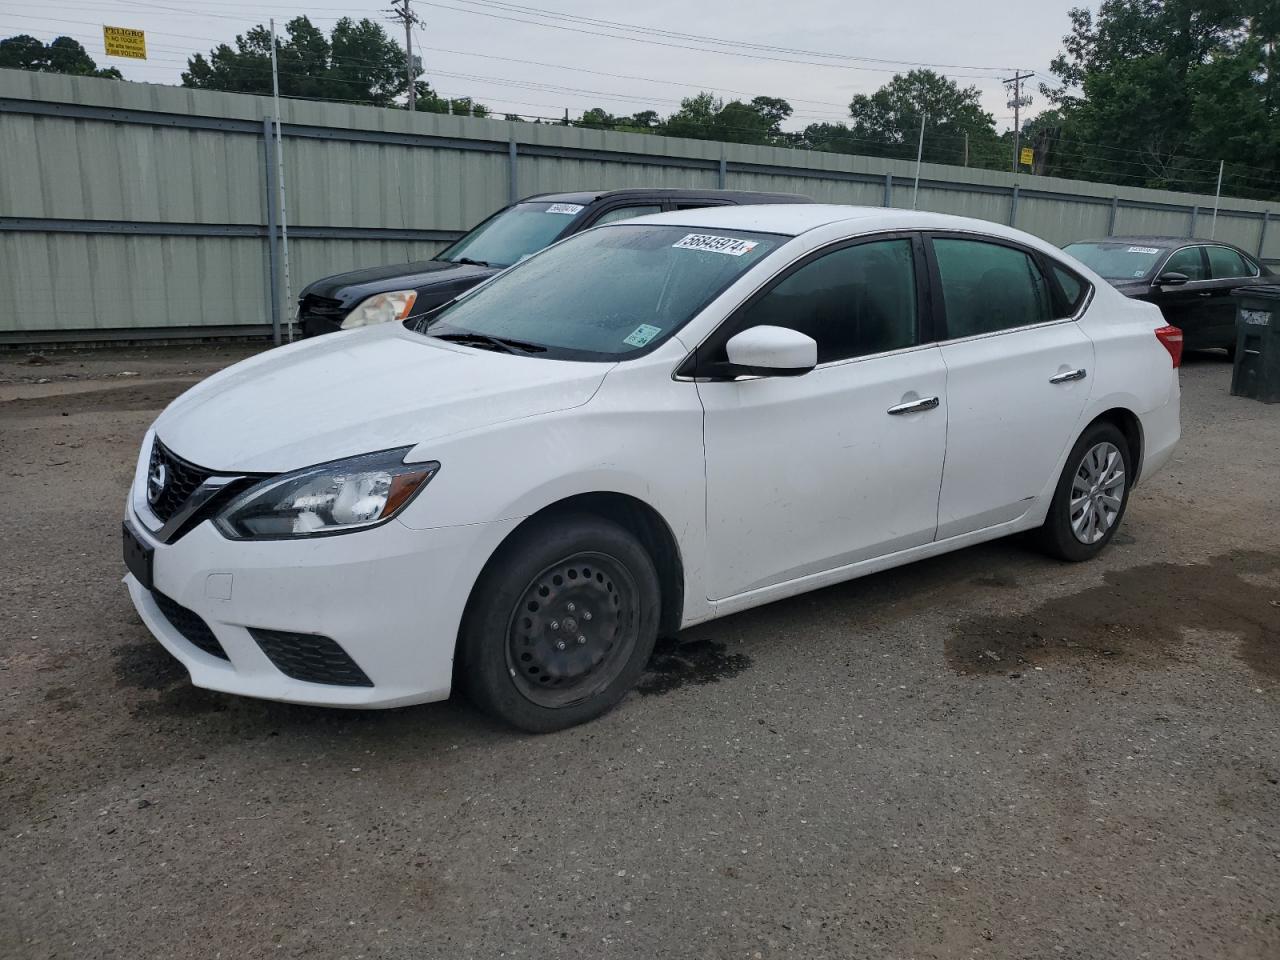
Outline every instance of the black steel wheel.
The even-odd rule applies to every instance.
[[[605,689],[629,659],[637,641],[639,621],[637,606],[639,595],[634,576],[618,559],[599,552],[582,552],[547,567],[529,583],[513,611],[507,633],[507,665],[517,689],[532,702],[543,707],[560,708],[585,700]]]
[[[582,723],[608,710],[631,689],[650,656],[656,636],[660,602],[657,572],[645,548],[624,528],[595,515],[549,517],[521,528],[498,552],[482,574],[472,594],[460,638],[460,678],[474,701],[488,712],[530,732],[547,732]]]

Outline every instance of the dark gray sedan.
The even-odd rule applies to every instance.
[[[1157,304],[1170,324],[1183,329],[1185,349],[1225,348],[1233,354],[1236,340],[1234,290],[1246,285],[1276,282],[1276,275],[1251,254],[1223,241],[1188,238],[1148,236],[1129,236],[1074,242],[1063,249],[1098,273],[1127,296]]]

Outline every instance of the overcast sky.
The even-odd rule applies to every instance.
[[[429,82],[445,96],[472,96],[499,112],[552,116],[600,105],[615,115],[651,108],[665,115],[676,109],[681,98],[709,89],[729,99],[768,95],[786,98],[795,109],[792,130],[818,120],[845,120],[851,95],[873,90],[915,63],[932,65],[964,86],[976,85],[1001,131],[1012,126],[1012,116],[1000,78],[1018,66],[1044,75],[1069,26],[1067,11],[1080,0],[1028,0],[1000,6],[978,0],[817,0],[706,2],[695,0],[650,0],[643,4],[611,0],[411,0],[423,23],[413,38]],[[235,34],[274,15],[278,25],[303,12],[326,33],[342,15],[375,18],[402,43],[403,30],[384,13],[390,0],[236,2],[232,0],[64,0],[58,3],[0,0],[0,37],[27,32],[46,41],[62,33],[77,38],[101,65],[117,66],[128,80],[178,84],[188,55],[234,39]],[[101,29],[103,23],[147,31],[147,62],[105,56]],[[644,42],[591,34],[618,32],[617,27],[545,17],[532,9],[636,25],[667,34],[645,33]],[[704,42],[670,36],[671,31],[806,52],[727,50]],[[1037,78],[1031,80],[1035,112],[1042,107]]]

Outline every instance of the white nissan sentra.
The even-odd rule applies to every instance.
[[[1165,463],[1179,436],[1180,332],[1048,243],[993,223],[888,209],[792,204],[690,210],[611,224],[565,239],[429,315],[274,349],[215,375],[172,402],[145,436],[125,514],[126,583],[143,621],[201,687],[286,702],[383,708],[446,698],[456,680],[482,708],[527,731],[551,731],[594,718],[618,702],[640,676],[658,635],[805,591],[1020,531],[1034,531],[1051,554],[1073,562],[1095,556],[1113,537],[1135,483]]]

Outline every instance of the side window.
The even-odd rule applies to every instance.
[[[1186,247],[1173,254],[1160,272],[1175,272],[1184,274],[1192,281],[1198,281],[1206,279],[1202,256],[1202,247]]]
[[[1088,284],[1073,272],[1055,263],[1052,267],[1052,272],[1058,286],[1060,295],[1055,298],[1056,304],[1055,316],[1060,317],[1071,317],[1078,311],[1089,289]]]
[[[941,281],[948,339],[955,339],[1020,327],[1053,319],[1052,301],[1048,284],[1033,258],[1021,250],[983,241],[963,239],[934,238],[933,245]]]
[[[745,311],[738,330],[761,325],[773,325],[791,328],[812,337],[817,343],[819,364],[913,346],[917,341],[917,309],[914,258],[910,239],[896,239],[864,243],[839,249],[806,264],[781,281]]]
[[[701,209],[712,206],[720,206],[727,205],[723,202],[719,201],[701,200],[695,201],[682,201],[674,203],[673,210]]]
[[[661,206],[657,204],[643,204],[613,208],[600,215],[592,225],[597,226],[608,223],[661,212]]]
[[[1226,279],[1250,277],[1254,276],[1255,272],[1251,265],[1235,250],[1220,246],[1209,246],[1208,251],[1210,274],[1213,279]]]

